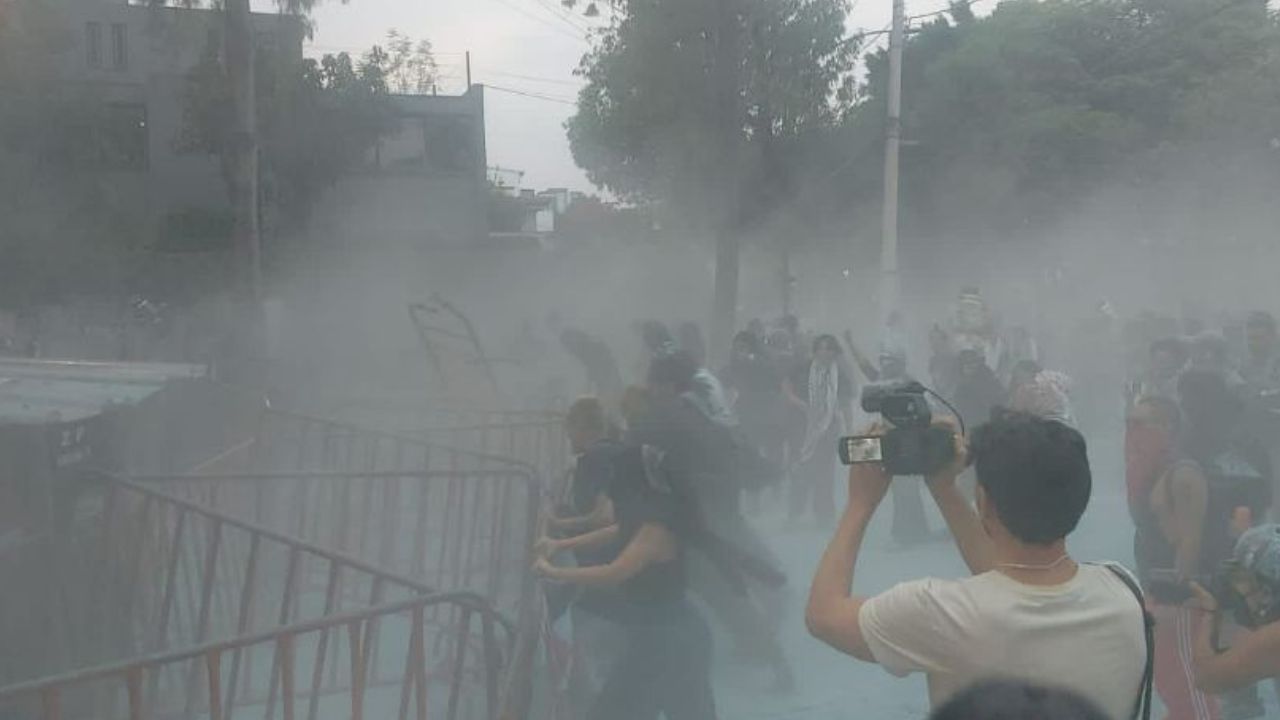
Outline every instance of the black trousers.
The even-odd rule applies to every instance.
[[[607,677],[603,688],[587,716],[587,720],[655,720],[661,716],[668,720],[715,720],[716,712],[710,673],[712,648],[710,630],[701,615],[689,603],[680,603],[667,616],[648,622],[628,625],[625,649]]]

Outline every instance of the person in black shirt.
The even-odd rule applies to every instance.
[[[735,335],[730,361],[720,373],[720,378],[726,389],[732,393],[733,410],[745,435],[764,456],[771,459],[780,459],[786,424],[782,419],[782,376],[778,367],[764,351],[760,341],[754,334],[744,331]]]
[[[669,720],[715,720],[716,711],[711,682],[711,635],[707,624],[687,598],[684,565],[686,546],[693,531],[690,501],[672,480],[664,452],[651,446],[635,446],[617,456],[609,495],[616,523],[567,540],[539,542],[534,571],[546,579],[590,588],[615,589],[615,601],[609,605],[610,617],[625,628],[627,636],[622,656],[615,662],[601,692],[585,716],[587,720],[656,720],[660,715]],[[568,568],[553,566],[548,558],[553,551],[605,547],[619,542],[622,550],[608,563],[586,567]]]
[[[576,536],[614,524],[613,509],[607,493],[613,477],[613,462],[624,446],[609,437],[609,424],[602,402],[594,397],[586,397],[573,402],[565,418],[565,429],[571,448],[577,459],[557,511],[546,518],[546,531],[554,537]],[[620,631],[607,617],[608,604],[612,600],[607,593],[579,591],[575,588],[557,588],[548,592],[549,607],[556,616],[569,604],[575,650],[583,661],[573,665],[570,684],[573,701],[580,711],[599,694],[604,682],[604,669],[620,655],[623,645]],[[617,543],[575,549],[573,555],[578,566],[602,565],[614,560],[620,548]]]

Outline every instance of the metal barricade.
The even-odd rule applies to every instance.
[[[0,711],[45,720],[92,718],[99,720],[198,717],[220,720],[251,717],[318,720],[322,718],[446,718],[450,720],[497,717],[502,649],[497,635],[501,620],[482,600],[464,592],[416,597],[358,610],[334,614],[212,642],[0,688]],[[426,619],[429,613],[444,608],[460,616],[460,623],[446,632],[456,635],[454,643],[436,643]],[[260,676],[242,671],[248,659],[272,670]],[[340,653],[329,653],[343,642]]]

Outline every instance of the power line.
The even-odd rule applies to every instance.
[[[524,80],[532,82],[539,82],[560,85],[577,88],[581,87],[583,83],[573,81],[528,75],[493,69],[485,67],[476,67],[477,74],[485,74]]]
[[[908,22],[936,17],[941,15],[954,13],[955,10],[962,8],[968,9],[985,0],[965,0],[956,5],[950,6],[948,8],[932,12],[906,17]]]
[[[485,88],[504,93],[550,102],[572,106],[576,107],[577,103],[572,100],[545,95],[538,93],[523,91],[496,85],[484,84]]]
[[[589,28],[578,24],[568,13],[551,5],[549,0],[534,0],[534,2],[577,32],[585,34],[589,32]]]
[[[536,15],[515,4],[509,0],[493,0],[496,2],[524,16],[529,19],[557,32],[566,37],[586,43],[588,41],[585,35],[570,32],[560,25],[554,23],[542,16]]]

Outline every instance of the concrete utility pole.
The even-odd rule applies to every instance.
[[[881,261],[881,312],[882,320],[887,318],[891,312],[899,308],[900,292],[898,265],[899,177],[899,151],[901,136],[902,63],[905,35],[905,0],[893,0],[893,15],[889,46],[888,109],[884,185]]]
[[[261,251],[258,215],[258,147],[256,123],[254,68],[254,47],[250,0],[227,0],[224,4],[224,21],[225,65],[231,90],[233,130],[232,134],[231,167],[233,186],[231,201],[234,221],[234,253],[239,260],[237,270],[243,273],[238,279],[248,290],[253,303],[260,303],[262,295]]]
[[[740,80],[739,61],[743,40],[740,24],[740,0],[715,0],[713,7],[716,15],[714,82],[715,110],[719,127],[721,188],[715,209],[715,267],[709,357],[717,364],[726,360],[735,328],[739,280],[740,250],[736,224],[739,196],[737,183],[739,143],[741,128],[739,92]]]

